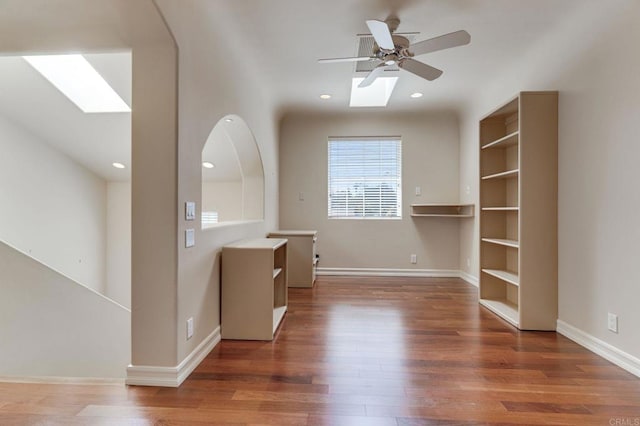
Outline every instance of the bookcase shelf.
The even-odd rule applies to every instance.
[[[480,267],[479,298],[481,305],[522,330],[555,330],[557,318],[557,116],[558,92],[521,92],[517,97],[480,120],[479,166],[480,176]]]

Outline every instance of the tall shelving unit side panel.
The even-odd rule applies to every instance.
[[[520,96],[521,112],[520,129],[522,141],[520,159],[521,166],[520,217],[521,252],[520,261],[521,280],[525,283],[520,290],[520,298],[527,302],[520,305],[521,328],[536,330],[555,330],[558,312],[557,291],[558,259],[557,248],[558,138],[558,92],[523,92]]]
[[[249,249],[224,247],[222,255],[222,270],[221,333],[223,339],[242,339],[271,340],[271,328],[273,312],[272,305],[269,301],[274,300],[274,285],[264,285],[266,277],[273,277],[274,259],[273,250],[269,250],[254,248]]]
[[[519,98],[517,97],[481,120],[480,125],[480,231],[481,239],[480,262],[481,266],[480,281],[480,303],[514,325],[519,326],[519,254],[518,250],[519,236]]]

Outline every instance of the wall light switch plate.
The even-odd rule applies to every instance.
[[[185,205],[185,220],[189,221],[194,220],[195,220],[195,202],[186,202]]]
[[[186,248],[193,247],[195,244],[195,233],[194,229],[187,229],[185,232],[185,246]]]
[[[416,186],[415,189],[415,195],[417,196],[421,196],[421,188],[420,186]]]

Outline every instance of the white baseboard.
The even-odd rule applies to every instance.
[[[113,385],[120,386],[124,385],[125,381],[123,378],[104,378],[82,377],[63,377],[53,376],[31,377],[9,376],[0,376],[0,382],[37,384],[60,384],[83,385]]]
[[[468,273],[463,271],[459,271],[459,277],[468,283],[476,287],[480,286],[479,285],[479,278]]]
[[[640,359],[637,358],[593,336],[561,320],[557,320],[556,332],[572,340],[582,346],[599,355],[636,376],[640,377]]]
[[[178,365],[174,367],[142,366],[138,366],[130,365],[127,369],[127,377],[125,381],[127,385],[155,386],[172,387],[178,387],[221,340],[220,328],[219,326],[206,338]]]
[[[317,275],[322,276],[366,276],[401,277],[432,277],[455,278],[460,278],[468,280],[462,276],[462,272],[458,270],[434,269],[403,269],[381,268],[337,268],[319,267],[317,270]]]

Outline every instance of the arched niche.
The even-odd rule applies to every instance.
[[[253,134],[243,119],[236,115],[227,115],[218,121],[212,130],[202,151],[202,229],[228,224],[264,219],[264,174],[262,160]]]

